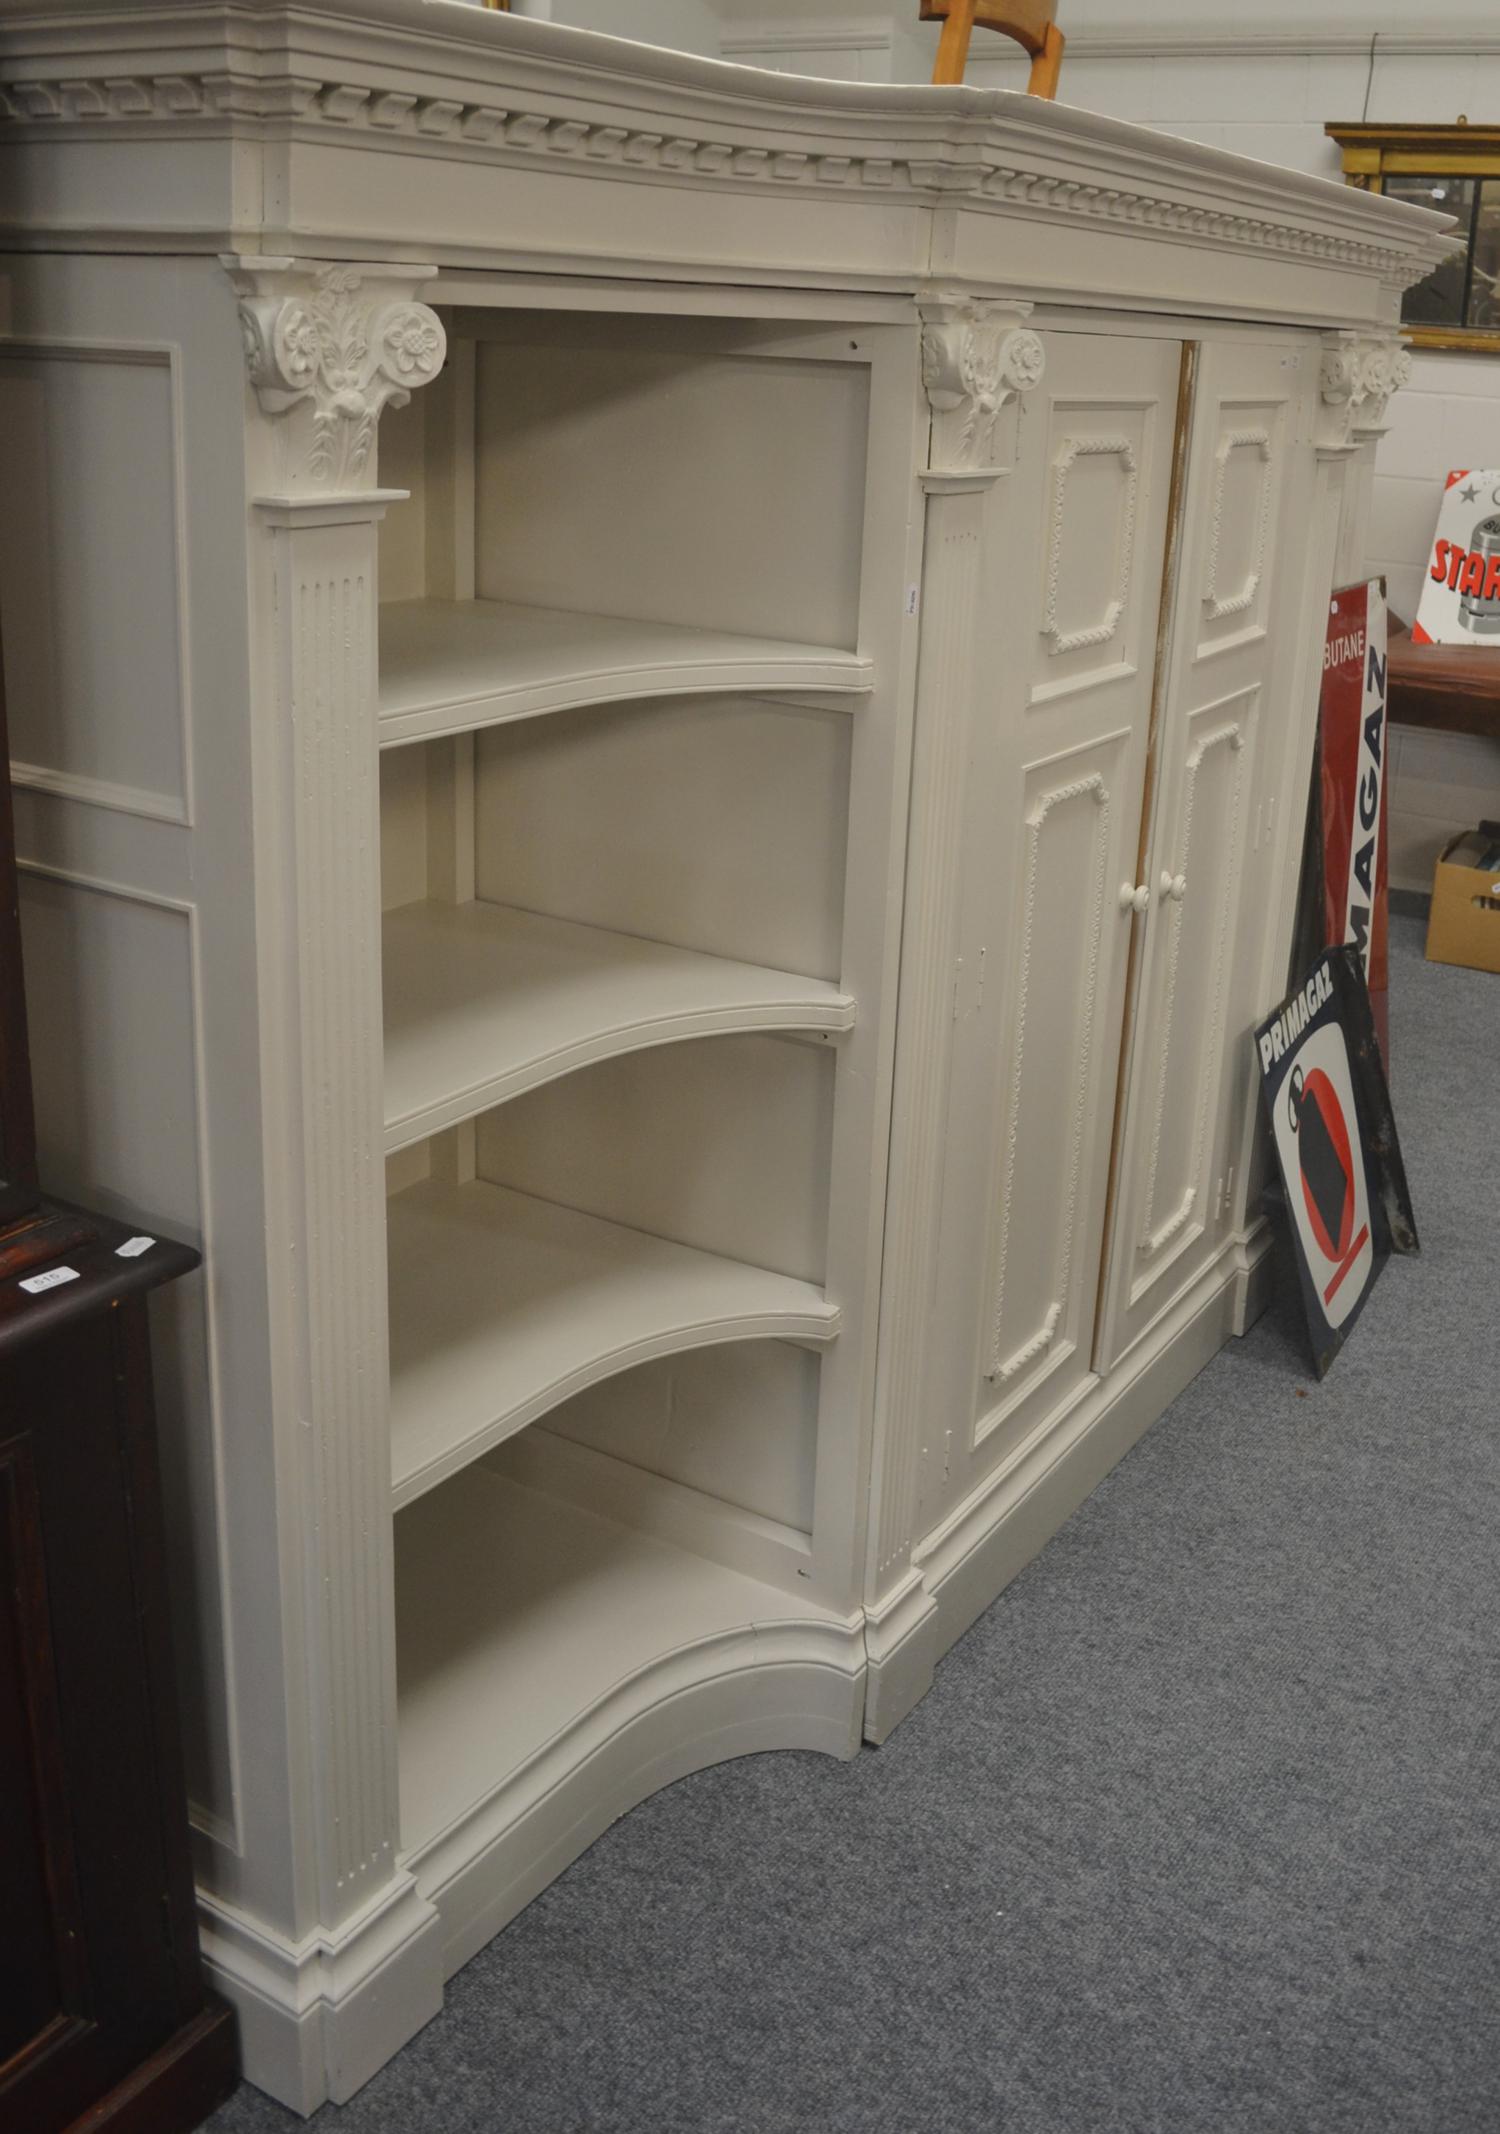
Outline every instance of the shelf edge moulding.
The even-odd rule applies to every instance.
[[[387,1155],[552,1079],[609,1057],[679,1040],[756,1030],[833,1035],[854,1027],[854,999],[832,983],[483,901],[455,905],[424,899],[387,912],[384,927],[385,1102]]]
[[[578,706],[662,695],[736,690],[865,693],[874,686],[873,662],[833,647],[501,602],[420,599],[382,604],[380,618],[380,732],[383,745],[461,732]]]
[[[476,1179],[457,1186],[425,1180],[393,1197],[389,1205],[392,1485],[397,1510],[585,1387],[654,1358],[717,1343],[757,1338],[829,1343],[840,1330],[840,1313],[814,1284],[686,1246]]]

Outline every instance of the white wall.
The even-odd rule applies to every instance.
[[[720,55],[720,12],[707,0],[551,0],[550,19],[572,25],[640,38],[645,41],[708,56]]]
[[[511,12],[533,19],[546,20],[712,57],[720,55],[720,18],[723,10],[711,0],[512,0]],[[464,4],[482,5],[484,0],[464,0]]]

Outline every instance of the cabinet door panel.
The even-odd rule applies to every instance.
[[[978,671],[960,838],[958,950],[934,1299],[926,1343],[928,1419],[921,1511],[928,1525],[1019,1440],[1074,1398],[1090,1375],[1105,1195],[1131,928],[1118,891],[1136,867],[1180,370],[1180,343],[1053,332],[1043,381],[1022,403],[1013,471],[1004,478],[1002,571],[984,594],[985,651]]]
[[[1132,1275],[1132,1303],[1158,1278],[1168,1258],[1188,1248],[1207,1220],[1217,1097],[1216,1063],[1223,1057],[1227,965],[1240,869],[1246,763],[1259,692],[1251,690],[1205,705],[1189,718],[1177,824],[1178,842],[1158,849],[1155,885],[1159,947],[1145,1048],[1154,1065],[1154,1087],[1148,1099],[1150,1141]]]
[[[1267,717],[1287,715],[1276,688],[1285,633],[1274,621],[1298,596],[1293,528],[1305,505],[1310,458],[1302,448],[1318,366],[1315,348],[1290,335],[1276,342],[1206,342],[1198,354],[1178,584],[1173,597],[1145,880],[1151,892],[1138,962],[1098,1364],[1106,1369],[1221,1248],[1228,1202],[1226,1077],[1229,1047],[1242,1041],[1235,973],[1246,847],[1261,726]]]
[[[1119,1045],[1109,975],[1116,960],[1104,929],[1119,930],[1119,904],[1109,893],[1122,858],[1121,814],[1129,811],[1138,774],[1129,728],[1029,768],[1024,789],[1020,939],[1008,984],[1012,1005],[1003,1063],[1000,1144],[983,1374],[1000,1399],[979,1426],[982,1435],[997,1424],[1022,1392],[1034,1393],[1061,1370],[1090,1332],[1093,1300],[1072,1278],[1081,1191],[1087,1192],[1085,1152],[1097,1139],[1098,1114]]]

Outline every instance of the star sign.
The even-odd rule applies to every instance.
[[[1462,500],[1473,503],[1477,494],[1477,485],[1472,483],[1460,492]]]

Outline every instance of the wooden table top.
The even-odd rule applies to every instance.
[[[1445,730],[1500,739],[1500,639],[1492,645],[1426,645],[1413,643],[1408,627],[1392,618],[1389,640],[1389,716],[1397,724]]]

